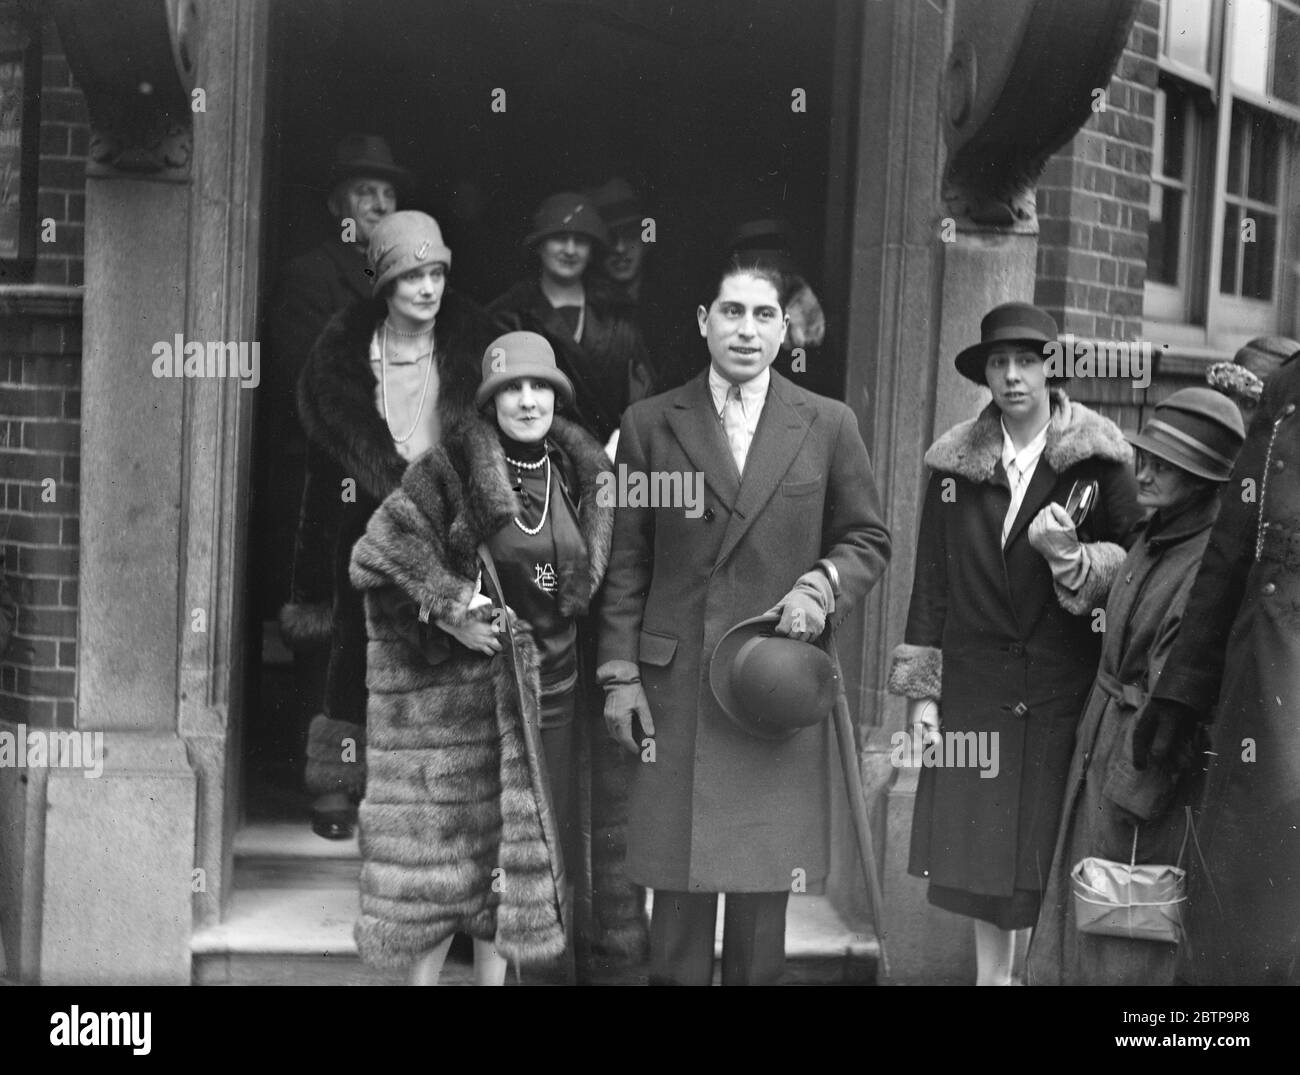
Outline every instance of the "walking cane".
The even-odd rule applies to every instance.
[[[864,791],[858,766],[857,746],[844,687],[844,680],[836,644],[832,638],[828,647],[838,681],[834,711],[834,719],[843,771],[864,874],[871,898],[873,923],[879,945],[881,966],[887,978],[890,973],[884,933],[882,926],[883,896],[878,875],[872,834],[866,810]]]

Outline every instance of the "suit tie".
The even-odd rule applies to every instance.
[[[749,439],[741,401],[740,388],[732,384],[728,389],[723,408],[722,419],[724,429],[738,472],[743,473],[749,445]]]

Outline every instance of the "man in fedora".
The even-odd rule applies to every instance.
[[[719,643],[739,622],[772,612],[775,633],[812,642],[878,581],[889,560],[890,544],[864,443],[849,407],[801,389],[770,369],[786,331],[787,280],[778,268],[743,255],[729,261],[713,294],[697,311],[698,330],[707,342],[711,365],[681,387],[632,405],[623,416],[616,463],[630,475],[703,475],[703,510],[619,504],[601,609],[597,676],[606,689],[605,718],[610,734],[636,755],[629,808],[628,875],[655,890],[651,930],[651,984],[710,984],[718,893],[726,893],[722,978],[724,984],[772,984],[783,969],[785,912],[789,893],[819,884],[828,873],[828,721],[762,736],[765,714],[728,715],[710,685],[710,658]]]
[[[259,535],[256,561],[262,583],[258,589],[265,606],[261,620],[279,613],[282,637],[295,654],[295,677],[299,704],[315,713],[323,697],[332,615],[333,570],[331,552],[294,547],[301,504],[338,505],[338,498],[304,495],[304,486],[315,469],[308,465],[308,445],[298,420],[296,386],[312,348],[327,322],[337,312],[372,295],[372,280],[367,271],[367,250],[374,227],[397,209],[399,194],[409,193],[413,175],[396,163],[384,138],[368,134],[347,134],[338,141],[327,177],[329,215],[333,221],[328,237],[288,263],[282,272],[269,315],[271,350],[259,412],[260,455],[265,467],[263,517],[268,523]],[[314,811],[316,831],[338,837],[350,836],[352,808],[329,807]],[[338,521],[320,517],[305,532],[333,533]],[[319,796],[327,795],[324,786],[311,788]]]

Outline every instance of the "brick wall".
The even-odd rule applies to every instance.
[[[85,165],[89,141],[89,125],[84,96],[75,85],[52,22],[46,18],[43,30],[43,47],[38,215],[42,221],[54,221],[53,242],[38,242],[35,275],[36,282],[79,285],[83,283],[84,224],[85,216]]]
[[[1064,332],[1080,338],[1134,341],[1142,339],[1143,293],[1146,274],[1148,213],[1154,120],[1159,3],[1143,0],[1122,56],[1106,90],[1104,111],[1097,111],[1069,143],[1050,160],[1039,183],[1037,200],[1040,226],[1035,302],[1052,312]],[[1137,428],[1151,393],[1168,394],[1160,385],[1136,395],[1128,382],[1073,381],[1067,390],[1128,428]]]
[[[0,539],[8,582],[19,606],[16,634],[0,665],[0,719],[37,725],[71,726],[75,720],[79,516],[81,304],[77,289],[48,286],[82,284],[86,157],[89,135],[84,99],[75,87],[49,18],[41,31],[43,43],[38,216],[55,220],[53,242],[38,242],[34,284],[0,288],[0,505],[3,509]],[[15,5],[0,3],[0,15],[11,13]]]

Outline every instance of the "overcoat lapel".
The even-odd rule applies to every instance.
[[[755,435],[746,459],[746,466],[735,503],[715,564],[723,562],[748,530],[797,456],[815,417],[815,412],[793,404],[787,399],[780,376],[774,371]],[[725,453],[731,454],[718,425],[718,435]]]
[[[1006,547],[1010,547],[1043,507],[1050,497],[1058,476],[1046,459],[1044,454],[1039,460],[1008,536]]]
[[[740,487],[740,478],[733,461],[708,388],[707,369],[686,385],[686,397],[666,413],[668,423],[683,450],[696,470],[704,474],[705,480],[729,511],[733,513]]]

